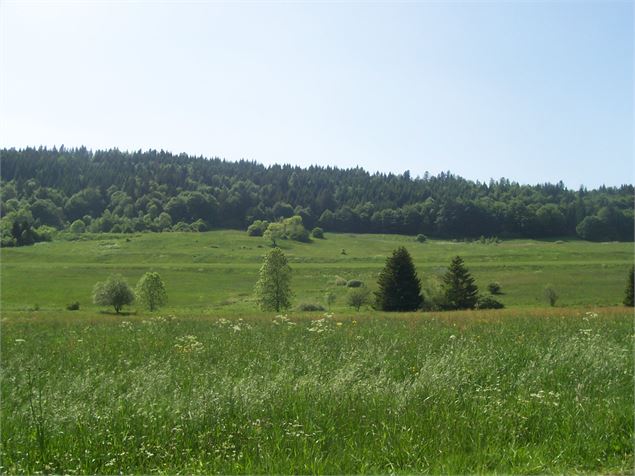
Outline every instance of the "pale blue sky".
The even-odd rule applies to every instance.
[[[267,164],[361,166],[370,171],[411,172],[412,176],[448,171],[476,181],[503,176],[526,184],[563,180],[568,187],[633,184],[633,2],[488,2],[331,3],[21,2],[1,3],[1,48],[0,146],[85,145],[90,148],[157,149],[237,160],[243,158]]]

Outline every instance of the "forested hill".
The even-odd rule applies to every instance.
[[[126,152],[107,150],[27,148],[23,150],[3,149],[0,153],[1,192],[3,229],[21,233],[19,223],[63,229],[76,223],[75,229],[99,232],[116,232],[184,230],[202,230],[210,228],[245,228],[256,219],[271,221],[300,214],[306,227],[320,226],[328,231],[399,233],[459,238],[485,236],[514,237],[549,237],[578,235],[591,240],[633,240],[633,184],[589,190],[568,190],[562,183],[528,186],[502,179],[488,183],[475,182],[447,173],[413,178],[408,174],[370,174],[361,168],[343,169],[328,167],[265,166],[249,161],[234,162],[153,151]]]

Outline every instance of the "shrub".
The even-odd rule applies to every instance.
[[[269,225],[269,221],[255,220],[247,229],[248,236],[262,236]]]
[[[547,285],[544,289],[544,295],[548,302],[550,306],[554,307],[559,297],[558,295],[551,285]]]
[[[335,281],[335,285],[338,286],[346,286],[348,281],[345,279],[339,276],[336,276]]]
[[[75,234],[78,234],[85,233],[86,229],[86,226],[83,220],[79,219],[73,222],[70,226],[70,231]]]
[[[298,305],[297,309],[300,311],[310,312],[319,311],[325,311],[326,309],[322,305],[315,303],[302,303]]]
[[[93,293],[93,302],[98,305],[105,306],[113,306],[116,312],[119,313],[123,306],[133,304],[135,296],[133,291],[130,287],[125,279],[120,275],[111,275],[106,282],[99,282],[94,286]]]
[[[350,288],[358,288],[363,286],[365,284],[360,280],[353,279],[346,282],[346,286]]]
[[[623,303],[626,306],[634,307],[634,292],[635,266],[632,266],[630,270],[627,284],[625,292],[625,297]]]
[[[331,307],[331,306],[336,300],[336,294],[330,291],[325,294],[324,299],[329,311],[330,311]]]
[[[501,287],[499,283],[497,282],[492,282],[487,285],[487,287],[488,291],[493,295],[497,295],[501,294]]]
[[[72,311],[79,310],[80,308],[80,302],[79,304],[78,300],[67,305],[66,309],[70,311]]]
[[[324,233],[323,229],[319,227],[315,227],[312,231],[311,234],[313,238],[319,239],[323,239],[324,237]]]
[[[346,300],[348,305],[354,308],[358,311],[362,306],[370,303],[370,290],[365,287],[360,287],[358,288],[352,289],[348,292]]]
[[[479,309],[501,309],[505,307],[501,302],[490,296],[483,296],[479,298],[476,306],[478,310]]]
[[[416,237],[416,241],[422,243],[426,242],[427,240],[427,239],[426,235],[422,234],[418,234]]]

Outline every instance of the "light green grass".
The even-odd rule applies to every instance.
[[[86,312],[5,312],[2,323],[2,396],[1,473],[6,474],[58,473],[73,474],[161,473],[166,474],[261,474],[514,473],[518,474],[629,473],[633,467],[633,325],[631,311],[616,307],[586,311],[574,309],[538,309],[421,314],[336,313],[334,317],[289,314],[290,323],[267,313],[226,319],[190,314],[175,318],[103,315]]]
[[[64,309],[70,302],[79,301],[83,309],[96,309],[91,302],[92,286],[114,272],[122,273],[133,285],[145,271],[158,270],[166,283],[170,308],[232,313],[255,310],[252,294],[258,271],[267,246],[265,239],[249,237],[241,231],[216,231],[204,233],[181,233],[122,235],[86,235],[84,241],[57,241],[29,247],[2,250],[2,269],[1,304],[3,309],[28,309],[37,305],[42,309]],[[443,274],[453,256],[461,254],[483,292],[490,281],[500,281],[504,294],[499,299],[507,306],[544,306],[543,290],[546,284],[552,284],[560,296],[559,305],[568,306],[591,305],[616,305],[622,301],[628,268],[633,261],[633,243],[592,243],[580,241],[558,242],[514,240],[492,245],[431,240],[424,244],[416,242],[413,237],[386,235],[327,234],[327,239],[306,244],[288,241],[281,243],[293,269],[293,287],[296,303],[309,301],[322,303],[325,292],[332,289],[337,295],[336,310],[344,310],[346,289],[333,285],[336,276],[364,280],[372,289],[376,284],[377,274],[394,248],[403,244],[410,251],[425,286]]]

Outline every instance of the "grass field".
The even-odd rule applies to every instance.
[[[145,271],[156,270],[163,276],[169,296],[169,307],[176,310],[187,308],[200,312],[223,313],[246,312],[256,310],[252,295],[261,261],[268,247],[264,239],[251,237],[240,231],[218,231],[203,233],[185,233],[87,236],[85,241],[56,241],[29,247],[2,250],[2,270],[1,305],[4,310],[46,309],[59,310],[74,301],[79,301],[83,309],[96,309],[90,301],[93,285],[114,272],[122,273],[133,285]],[[338,296],[334,309],[345,309],[344,288],[333,285],[336,276],[362,280],[373,289],[379,272],[393,249],[400,245],[406,246],[412,255],[425,286],[429,286],[443,274],[453,256],[461,255],[483,291],[490,281],[499,281],[504,293],[499,299],[507,306],[544,306],[543,288],[550,283],[561,297],[558,304],[563,306],[616,305],[622,301],[628,271],[634,255],[633,243],[548,242],[521,240],[506,241],[496,245],[431,240],[425,244],[417,243],[411,236],[327,234],[327,239],[306,244],[288,241],[282,242],[282,248],[288,256],[293,270],[293,289],[296,295],[295,302],[322,302],[325,292],[332,289]]]
[[[73,474],[160,473],[264,473],[268,474],[413,473],[629,473],[633,467],[633,315],[622,307],[587,311],[571,309],[480,311],[430,314],[311,316],[280,318],[270,316],[222,318],[202,317],[121,317],[87,313],[13,313],[2,322],[2,474],[46,472]]]
[[[571,473],[630,474],[633,470],[633,364],[633,310],[621,307],[628,269],[633,260],[633,244],[613,243],[511,241],[493,245],[431,241],[422,245],[409,237],[373,235],[332,235],[310,244],[283,242],[292,267],[295,302],[321,302],[328,289],[339,295],[332,314],[289,311],[285,317],[256,310],[252,294],[266,243],[237,231],[192,234],[97,235],[81,241],[59,241],[26,248],[2,250],[1,397],[0,474],[66,473],[75,474],[161,473],[166,474],[514,473],[518,474]],[[507,310],[389,314],[368,309],[354,313],[344,305],[345,288],[333,285],[336,276],[362,279],[372,288],[387,256],[400,244],[408,247],[426,286],[438,279],[454,255],[461,255],[483,290],[488,282],[500,281]],[[124,274],[132,284],[149,269],[158,271],[166,282],[170,306],[151,314],[132,305],[132,314],[118,316],[95,307],[89,299],[93,285],[115,271]],[[561,296],[557,307],[547,307],[542,295],[545,284],[551,284]],[[79,300],[80,311],[66,311],[66,304]]]

